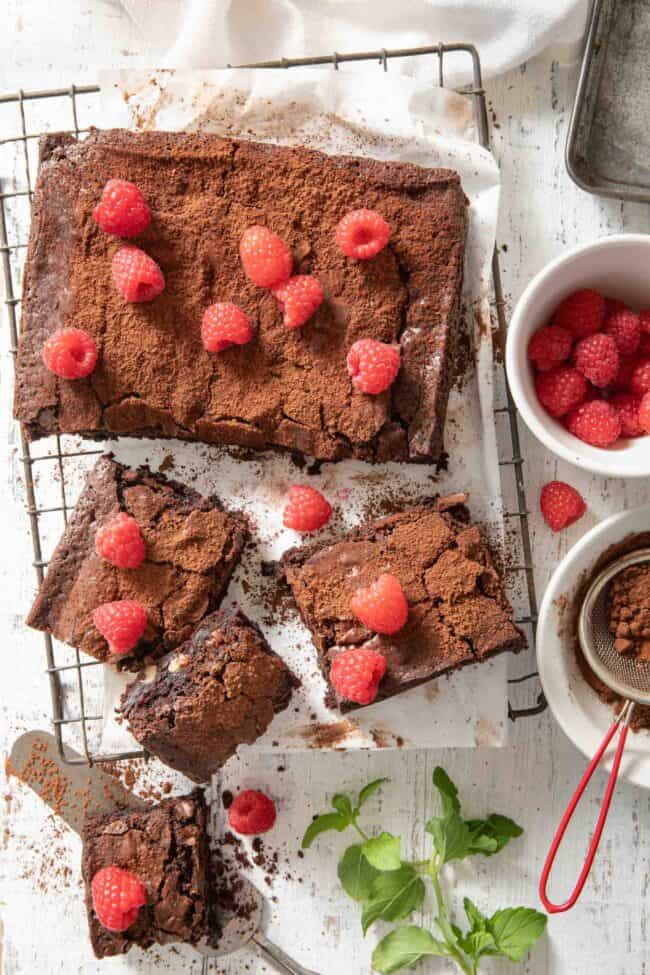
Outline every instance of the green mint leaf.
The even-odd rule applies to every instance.
[[[325,831],[334,830],[341,832],[347,828],[350,824],[350,819],[337,812],[317,816],[310,824],[305,832],[301,845],[303,849],[309,848],[316,837]]]
[[[488,920],[468,897],[464,897],[463,904],[465,912],[471,931],[475,931],[486,930]]]
[[[487,856],[495,854],[498,850],[497,840],[493,837],[485,833],[479,832],[472,834],[470,830],[470,854],[481,854]],[[469,830],[469,824],[467,824]]]
[[[462,950],[475,961],[478,961],[483,955],[496,953],[496,945],[493,936],[490,932],[483,930],[478,930],[469,933],[459,939],[459,944]]]
[[[363,844],[363,854],[370,864],[379,871],[392,871],[401,868],[400,839],[386,832],[382,832],[379,836],[371,838]]]
[[[522,907],[498,910],[488,921],[488,930],[495,942],[495,952],[506,957],[515,962],[520,962],[533,946],[544,931],[548,918],[543,914],[533,909]]]
[[[518,837],[523,833],[523,829],[510,818],[497,814],[492,814],[485,820],[468,820],[467,824],[475,839],[477,846],[477,851],[486,855],[490,855],[503,849],[511,839]],[[488,840],[493,842],[485,842]]]
[[[406,917],[422,903],[425,895],[425,885],[412,866],[405,864],[398,870],[379,873],[373,882],[369,898],[363,909],[361,922],[364,935],[372,924],[379,919],[394,921]]]
[[[362,844],[358,844],[348,847],[338,865],[337,871],[339,880],[346,893],[356,901],[365,901],[370,897],[373,881],[381,875],[366,859],[362,851]]]
[[[380,778],[372,781],[362,788],[359,794],[356,809],[356,813],[358,813],[367,800],[389,779],[385,778]]]
[[[451,813],[444,817],[432,817],[425,825],[425,830],[431,834],[438,854],[443,864],[453,860],[460,860],[472,854],[472,836],[464,820],[456,813]]]
[[[446,817],[451,813],[460,813],[460,802],[458,796],[458,790],[447,774],[439,765],[434,771],[433,776],[433,784],[440,793],[443,807],[443,812]]]
[[[402,968],[413,968],[421,958],[432,955],[442,957],[447,956],[448,952],[444,944],[433,937],[429,931],[417,926],[403,926],[392,931],[377,944],[372,954],[372,965],[375,970],[385,975],[396,971]]]
[[[332,806],[343,816],[347,816],[351,822],[353,814],[352,804],[348,796],[344,794],[335,794],[332,799]]]

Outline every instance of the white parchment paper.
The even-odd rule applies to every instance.
[[[326,465],[308,482],[321,489],[336,506],[336,516],[323,534],[324,539],[374,514],[432,493],[468,490],[473,518],[489,527],[494,542],[502,539],[499,473],[492,407],[492,348],[487,301],[490,258],[493,250],[499,191],[498,171],[492,155],[476,144],[470,98],[428,86],[408,77],[316,69],[155,72],[127,71],[103,77],[104,109],[100,125],[212,132],[216,134],[410,162],[429,167],[456,168],[471,206],[464,295],[468,326],[473,338],[473,357],[462,385],[451,393],[445,443],[450,458],[446,472],[416,465],[368,465],[354,461]],[[275,583],[262,580],[261,563],[277,559],[286,548],[299,542],[298,535],[281,527],[281,513],[288,484],[306,479],[288,457],[266,454],[252,460],[234,456],[225,449],[170,441],[154,443],[121,439],[114,450],[127,463],[174,464],[170,475],[189,482],[201,492],[218,494],[227,506],[247,512],[256,526],[255,548],[249,551],[229,590],[227,602],[238,602],[246,613],[259,622],[271,644],[303,681],[288,710],[277,716],[268,732],[252,748],[377,747],[424,747],[498,745],[504,743],[507,705],[506,659],[500,658],[433,682],[343,719],[324,705],[325,688],[308,633],[291,609],[274,610],[268,598]],[[124,726],[114,720],[114,709],[125,680],[108,666],[105,677],[103,749],[112,751],[135,746]]]

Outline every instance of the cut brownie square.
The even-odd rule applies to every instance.
[[[81,496],[55,550],[27,621],[30,625],[103,661],[113,660],[108,645],[93,623],[93,611],[98,605],[122,599],[134,600],[144,605],[149,619],[143,636],[132,653],[139,659],[151,653],[159,654],[185,640],[204,617],[219,606],[247,538],[247,524],[243,517],[224,511],[217,498],[205,498],[188,487],[145,468],[129,469],[108,455],[100,458],[89,474]],[[95,553],[95,531],[122,511],[136,518],[145,542],[146,558],[136,569],[119,569]]]
[[[326,460],[341,459],[435,461],[439,457],[458,332],[466,234],[466,203],[457,172],[227,139],[204,134],[113,131],[96,132],[80,143],[66,135],[48,135],[43,142],[26,271],[14,410],[32,439],[59,432],[96,436],[174,437],[260,449],[286,449]],[[128,303],[119,295],[111,276],[111,259],[123,242],[99,230],[92,215],[106,181],[122,177],[137,184],[154,212],[151,225],[135,240],[164,270],[166,289],[152,302]],[[317,275],[326,300],[305,327],[289,331],[282,323],[282,310],[270,290],[255,287],[245,276],[237,248],[245,228],[263,223],[285,240],[293,252],[295,272]],[[346,368],[347,350],[362,337],[401,345],[401,370],[391,389],[375,397],[355,392]],[[79,325],[91,334],[100,350],[98,364],[90,377],[73,381],[58,379],[42,363],[42,347],[55,328]],[[337,223],[349,210],[375,208],[393,229],[388,245],[372,260],[347,259],[334,240]],[[202,346],[200,325],[206,307],[216,301],[235,301],[249,317],[255,334],[252,342],[211,355]]]
[[[125,953],[134,945],[146,948],[155,943],[187,942],[195,944],[206,935],[210,910],[208,903],[208,867],[207,810],[202,792],[196,789],[191,795],[166,799],[149,809],[119,811],[87,817],[82,832],[82,871],[90,938],[96,957],[101,958]],[[108,931],[98,920],[93,907],[91,884],[97,870],[115,866],[133,873],[144,886],[147,899],[133,924],[123,932]]]
[[[328,701],[345,712],[360,705],[340,698],[328,680],[333,658],[344,649],[369,646],[384,655],[387,665],[375,701],[383,700],[444,673],[506,651],[517,651],[525,645],[524,635],[512,622],[512,611],[487,546],[478,528],[470,523],[464,495],[454,495],[447,498],[433,500],[366,525],[333,542],[315,542],[286,552],[281,561],[281,571],[292,591],[297,607],[318,651],[320,667],[329,686]],[[356,590],[375,581],[384,572],[398,577],[410,606],[407,624],[394,636],[374,634],[352,615],[349,602]]]
[[[275,714],[288,706],[295,680],[283,661],[272,651],[259,628],[237,609],[225,609],[207,616],[189,639],[150,668],[146,668],[126,689],[122,697],[121,712],[128,720],[131,732],[144,748],[169,766],[182,772],[198,783],[207,781],[243,743],[251,744],[265,732]]]

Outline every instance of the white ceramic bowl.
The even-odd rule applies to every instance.
[[[593,447],[578,440],[544,410],[536,397],[531,366],[527,358],[528,342],[533,333],[547,322],[557,305],[572,292],[581,288],[594,288],[607,296],[619,299],[636,308],[650,307],[650,235],[636,234],[621,234],[599,239],[594,242],[573,248],[552,261],[537,274],[525,289],[516,306],[507,332],[506,365],[511,391],[519,412],[532,433],[555,454],[577,466],[605,476],[622,477],[650,476],[650,437],[622,440],[609,449]]]
[[[578,589],[601,555],[610,547],[632,534],[650,530],[650,504],[611,516],[588,532],[565,556],[556,569],[545,592],[540,609],[536,643],[539,674],[550,709],[565,733],[585,756],[591,759],[614,717],[612,709],[601,701],[582,676],[576,660],[568,610]],[[644,788],[650,788],[650,732],[629,733],[621,770],[622,777]],[[612,745],[603,766],[609,770],[614,750]]]

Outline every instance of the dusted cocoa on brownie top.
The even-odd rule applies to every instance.
[[[353,456],[368,460],[432,461],[440,455],[459,314],[465,243],[466,203],[456,172],[222,139],[202,134],[136,133],[119,130],[93,133],[81,143],[59,134],[43,139],[27,268],[14,410],[32,439],[55,432],[107,435],[163,436],[264,448],[283,448],[330,460]],[[152,209],[152,223],[132,241],[158,262],[165,276],[165,290],[152,302],[127,303],[117,291],[111,275],[111,259],[123,242],[99,229],[91,214],[108,179],[123,178],[135,183]],[[302,329],[286,330],[278,302],[269,290],[256,287],[245,276],[237,247],[244,230],[262,223],[288,243],[294,259],[294,273],[316,274],[326,299]],[[346,356],[352,344],[363,337],[400,344],[401,368],[393,387],[377,396],[356,392],[346,369]],[[88,378],[65,381],[48,372],[42,360],[43,345],[52,332],[67,325],[83,329],[94,339],[99,353],[96,368]],[[375,209],[391,226],[389,244],[370,261],[346,258],[335,242],[335,230],[343,215],[356,208]],[[205,351],[201,341],[201,318],[210,303],[234,301],[250,317],[253,340],[215,355]]]
[[[317,650],[321,669],[330,686],[331,702],[346,711],[359,705],[341,697],[329,681],[330,670],[337,655],[352,648],[369,648],[385,657],[386,671],[379,683],[376,701],[390,697],[439,675],[505,651],[517,651],[525,645],[525,638],[512,621],[512,610],[486,544],[478,527],[470,524],[464,495],[456,495],[422,504],[371,523],[331,542],[316,542],[291,550],[282,557],[281,568]],[[405,626],[391,636],[371,632],[350,610],[351,598],[386,572],[398,579],[409,606]]]

